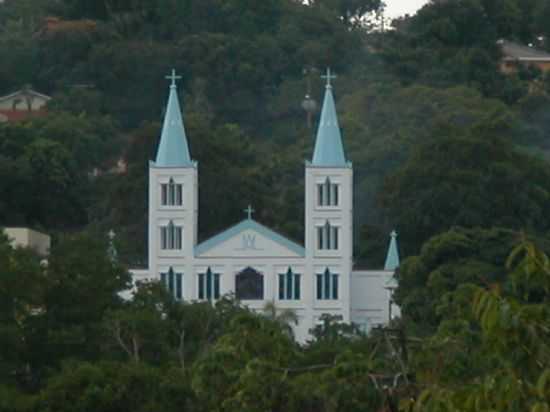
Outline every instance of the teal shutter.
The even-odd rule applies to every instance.
[[[176,298],[177,300],[181,300],[182,298],[182,275],[181,273],[177,273],[176,276]]]
[[[338,300],[338,291],[339,293],[338,286],[338,276],[337,274],[333,274],[332,277],[333,284],[332,291],[332,299],[337,300]]]
[[[206,298],[210,300],[211,298],[212,300],[212,273],[210,268],[208,268],[206,275]]]
[[[301,277],[299,274],[295,274],[294,277],[294,299],[299,300],[301,299],[301,295],[300,284]]]
[[[289,268],[287,273],[286,276],[286,299],[291,300],[293,296],[293,274],[291,269]]]
[[[214,277],[214,299],[219,299],[220,297],[220,274],[215,274]]]
[[[204,293],[205,289],[204,287],[205,285],[205,274],[201,274],[203,273],[199,274],[199,299],[205,299]]]
[[[330,286],[331,278],[329,270],[327,268],[324,275],[324,283],[323,298],[326,299],[330,299],[330,292],[331,288]]]

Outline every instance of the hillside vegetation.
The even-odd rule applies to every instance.
[[[550,3],[545,0],[434,0],[413,16],[394,21],[392,29],[381,31],[377,0],[170,0],[7,0],[0,5],[0,95],[28,86],[53,96],[47,116],[18,123],[0,124],[0,226],[32,226],[55,235],[49,267],[45,267],[27,251],[10,249],[5,238],[0,240],[0,411],[262,411],[545,411],[550,409],[549,316],[550,184],[550,76],[528,67],[506,76],[499,71],[501,53],[497,41],[503,38],[550,49]],[[157,286],[144,287],[133,302],[121,302],[116,294],[128,284],[125,267],[146,264],[147,163],[155,156],[168,83],[165,77],[173,67],[183,76],[179,89],[192,156],[199,161],[200,191],[199,237],[206,238],[243,218],[243,207],[253,203],[259,221],[291,237],[303,239],[303,160],[311,157],[318,112],[310,129],[301,103],[308,91],[320,103],[324,87],[320,73],[330,66],[338,75],[334,87],[347,156],[353,161],[355,181],[355,257],[373,269],[382,265],[390,229],[398,229],[402,259],[396,296],[404,316],[389,329],[368,335],[329,318],[313,334],[319,339],[301,348],[289,336],[288,321],[267,310],[265,317],[250,313],[229,297],[216,304],[175,304]],[[118,262],[109,261],[105,236],[112,227],[117,233]],[[128,164],[124,174],[107,173],[121,158]]]

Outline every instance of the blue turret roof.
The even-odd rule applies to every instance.
[[[347,162],[344,153],[339,125],[330,81],[332,77],[329,69],[327,72],[327,83],[319,126],[316,141],[312,164],[313,166],[336,167],[347,167]]]
[[[193,163],[190,157],[186,134],[179,102],[176,85],[176,79],[180,77],[175,75],[174,69],[172,75],[168,77],[172,80],[166,113],[165,114],[161,137],[156,158],[155,166],[160,167],[192,167]]]
[[[400,264],[399,254],[397,244],[397,233],[394,229],[391,234],[391,238],[389,247],[385,263],[384,270],[390,271],[394,271]]]

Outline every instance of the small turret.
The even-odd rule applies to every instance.
[[[391,238],[384,267],[384,270],[389,271],[395,271],[400,264],[399,254],[398,250],[397,241],[397,233],[395,230],[391,232]]]

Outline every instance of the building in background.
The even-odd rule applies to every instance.
[[[18,228],[11,227],[7,228],[4,228],[4,232],[8,237],[12,246],[15,247],[22,247],[31,249],[41,256],[46,257],[49,253],[51,242],[50,236],[34,230],[26,228]]]
[[[40,116],[46,114],[46,105],[52,98],[48,96],[37,92],[26,86],[25,88],[5,96],[0,96],[0,122],[10,122],[22,120],[32,116]]]
[[[497,42],[501,48],[503,56],[500,68],[501,72],[507,74],[515,73],[522,68],[534,67],[544,72],[550,71],[550,54],[542,50],[510,41],[501,39]]]

